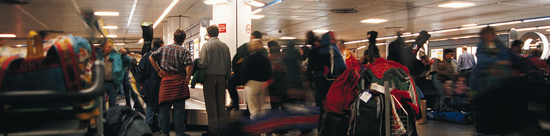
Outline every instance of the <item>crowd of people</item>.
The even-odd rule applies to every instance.
[[[330,53],[321,46],[333,42],[334,37],[320,38],[310,31],[306,35],[306,44],[312,47],[303,46],[296,50],[290,48],[283,50],[277,41],[267,41],[267,51],[262,44],[262,32],[256,31],[251,33],[249,42],[239,46],[232,60],[229,47],[218,38],[219,30],[217,26],[208,26],[207,31],[208,41],[200,49],[199,58],[193,62],[190,51],[182,45],[187,35],[183,30],[177,30],[174,34],[174,43],[165,46],[161,39],[153,39],[152,49],[144,54],[138,65],[135,56],[126,49],[114,50],[113,41],[106,41],[98,52],[98,58],[104,62],[105,70],[105,88],[109,107],[117,106],[117,90],[123,90],[126,100],[126,105],[130,105],[130,98],[136,101],[141,98],[134,93],[128,79],[128,72],[140,77],[137,82],[146,107],[146,111],[137,101],[133,107],[145,114],[147,123],[152,130],[159,130],[164,135],[169,135],[170,122],[174,122],[176,135],[185,135],[185,100],[190,98],[189,86],[192,75],[198,76],[194,71],[204,71],[201,75],[206,109],[208,116],[208,131],[202,135],[227,135],[222,132],[228,120],[227,110],[239,109],[239,97],[236,87],[243,85],[251,121],[256,120],[266,114],[267,110],[261,107],[268,102],[264,99],[268,97],[272,110],[284,110],[287,103],[298,103],[305,104],[306,98],[292,95],[313,93],[315,98],[314,103],[321,111],[319,118],[320,125],[325,114],[323,103],[332,84],[340,72],[347,68],[363,69],[380,58],[386,59],[380,55],[376,43],[377,31],[368,31],[369,45],[363,56],[356,57],[346,49],[343,39],[334,43],[336,48],[329,47]],[[497,39],[494,28],[486,26],[480,33],[481,40],[477,45],[477,52],[473,55],[466,46],[462,47],[462,54],[456,59],[454,50],[445,48],[442,60],[421,55],[419,60],[415,59],[419,50],[431,36],[425,31],[421,32],[412,45],[407,45],[400,37],[388,46],[388,59],[399,63],[408,68],[410,77],[414,80],[431,80],[436,92],[436,96],[431,109],[439,111],[468,110],[466,106],[456,106],[456,102],[451,102],[452,98],[461,98],[465,99],[458,105],[467,105],[471,103],[480,109],[480,101],[473,98],[483,99],[496,86],[504,84],[511,78],[527,77],[544,80],[550,70],[546,62],[539,59],[541,55],[540,50],[524,55],[522,48],[523,42],[515,40],[510,49]],[[228,90],[232,103],[226,108],[226,89]],[[310,130],[302,130],[301,135],[309,134]],[[158,126],[155,122],[155,113],[158,113]],[[285,131],[273,132],[277,134],[285,133]],[[168,113],[173,107],[173,114]],[[421,91],[426,89],[420,86]]]

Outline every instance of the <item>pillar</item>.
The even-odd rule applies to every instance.
[[[251,7],[243,2],[243,0],[232,0],[226,3],[214,4],[212,9],[213,9],[212,15],[213,23],[219,26],[219,24],[225,24],[226,30],[225,28],[225,33],[220,32],[218,38],[222,41],[228,45],[230,49],[231,57],[233,57],[236,53],[237,48],[244,43],[248,42],[250,39],[250,34],[252,30],[251,28]],[[247,27],[249,28],[247,32]]]
[[[173,38],[174,39],[173,35],[174,33],[177,29],[181,29],[183,30],[189,26],[189,17],[181,16],[169,16],[171,17],[166,17],[166,19],[167,21],[163,23],[163,40],[166,46],[167,45],[175,43],[174,42]],[[184,42],[188,42],[190,41],[186,41]]]

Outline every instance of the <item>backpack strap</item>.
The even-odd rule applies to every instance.
[[[76,57],[73,48],[69,38],[64,38],[59,41],[56,41],[54,46],[57,54],[59,56],[59,60],[60,66],[62,69],[67,89],[67,90],[72,91],[76,91],[80,89],[80,80],[79,73],[77,65]]]

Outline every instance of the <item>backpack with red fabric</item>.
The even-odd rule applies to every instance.
[[[325,111],[333,113],[341,114],[345,114],[349,113],[351,106],[350,108],[351,103],[355,100],[355,97],[359,89],[357,86],[360,79],[360,75],[355,68],[347,68],[333,83],[330,88],[326,98],[323,102]]]

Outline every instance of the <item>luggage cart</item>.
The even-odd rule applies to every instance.
[[[395,135],[405,135],[409,136],[414,134],[416,131],[414,125],[416,124],[413,120],[412,114],[407,113],[404,108],[400,108],[395,111],[391,110],[396,108],[398,103],[394,103],[392,97],[390,93],[393,88],[395,88],[395,84],[392,79],[392,77],[396,77],[399,80],[409,82],[410,77],[408,75],[403,69],[397,69],[393,68],[383,73],[385,74],[383,78],[384,82],[384,115],[383,122],[384,126],[382,126],[386,136]]]
[[[93,63],[92,72],[92,83],[91,87],[79,91],[69,92],[61,92],[53,90],[27,90],[4,92],[0,92],[0,103],[3,107],[0,110],[0,135],[103,135],[103,105],[104,83],[104,69],[102,63],[97,60]],[[77,115],[99,112],[99,116],[91,115],[88,120],[80,120]]]

